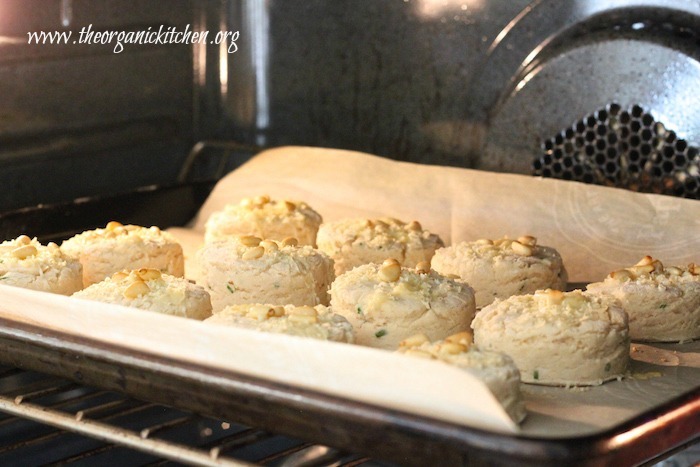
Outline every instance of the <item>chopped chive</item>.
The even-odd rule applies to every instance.
[[[359,306],[357,306],[356,310],[358,314],[362,314],[362,308]]]
[[[662,309],[666,308],[668,306],[666,305],[668,304],[664,303],[660,305],[659,308]]]
[[[533,378],[536,380],[540,379],[539,378],[539,374],[538,370],[535,370],[533,373]]]
[[[234,289],[232,288],[230,284],[227,284],[226,286],[227,290],[231,293],[234,293]]]
[[[605,366],[604,370],[607,372],[609,372],[611,369],[611,364],[609,361]]]
[[[387,333],[387,331],[383,329],[381,329],[375,333],[375,337],[380,338],[386,335]]]

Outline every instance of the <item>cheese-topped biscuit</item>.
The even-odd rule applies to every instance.
[[[280,241],[288,237],[296,238],[300,245],[306,245],[315,246],[317,233],[322,221],[322,216],[303,201],[277,200],[271,200],[269,196],[264,195],[251,198],[245,198],[238,204],[227,204],[223,210],[213,213],[206,222],[205,229],[205,242],[210,242],[234,236],[251,235],[262,238]]]
[[[72,295],[78,298],[120,305],[177,316],[201,320],[211,316],[212,308],[209,294],[200,286],[194,284],[185,279],[162,273],[156,269],[142,268],[137,270],[117,272],[110,277],[100,282],[96,283]]]
[[[265,240],[252,236],[242,236],[206,243],[197,254],[201,270],[201,284],[210,292],[215,313],[229,305],[252,303],[262,303],[304,305],[314,306],[318,304],[328,305],[328,289],[334,278],[332,259],[309,246],[298,246],[295,239],[287,239],[281,242]]]
[[[354,342],[353,328],[345,318],[332,312],[331,308],[321,305],[313,307],[308,306],[251,304],[241,304],[228,306],[204,322],[215,324],[234,326],[268,332],[285,334],[322,340],[350,343]]]
[[[502,353],[480,350],[472,345],[472,335],[468,332],[463,332],[458,334],[450,336],[443,340],[432,342],[423,334],[413,336],[401,342],[397,352],[403,354],[414,357],[437,360],[455,366],[468,372],[483,381],[503,407],[508,415],[517,423],[521,422],[526,416],[525,404],[520,388],[520,374],[518,368],[510,357]]]
[[[396,260],[389,259],[380,264],[370,264],[359,266],[338,277],[331,286],[331,306],[333,311],[344,316],[354,326],[357,344],[395,350],[401,341],[417,333],[423,333],[434,341],[468,329],[475,312],[473,292],[468,285],[444,277],[430,270],[427,263],[420,263],[416,269],[402,268]]]
[[[688,267],[664,267],[662,263],[647,255],[634,266],[612,272],[601,282],[589,284],[587,290],[594,294],[615,297],[629,316],[630,338],[635,341],[680,342],[700,338],[700,266],[691,263]]]
[[[431,260],[436,249],[445,245],[439,236],[424,229],[418,221],[408,223],[392,218],[382,218],[380,219],[348,219],[322,224],[319,230],[317,240],[318,248],[328,254],[335,261],[335,273],[339,275],[359,265],[373,263],[380,263],[386,259],[393,258],[406,267],[415,267],[418,263]]]
[[[112,220],[105,227],[83,232],[61,243],[61,250],[68,255],[79,259],[83,267],[83,283],[85,287],[98,282],[118,271],[145,268],[153,268],[170,275],[184,277],[184,258],[182,248],[173,236],[155,226],[145,227],[134,225],[124,225]]]
[[[577,290],[567,293],[554,290],[545,290],[526,295],[513,296],[504,300],[499,299],[478,312],[472,324],[475,342],[478,348],[508,354],[520,369],[522,382],[549,385],[599,385],[605,381],[622,377],[629,369],[629,339],[627,315],[614,301]]]
[[[15,239],[5,241],[0,244],[0,284],[16,286],[36,290],[66,295],[70,295],[75,292],[82,289],[82,267],[79,261],[62,253],[59,247],[53,242],[45,246],[35,239],[31,239],[24,234]]]
[[[555,249],[537,244],[536,237],[524,236],[517,239],[504,238],[496,240],[485,239],[469,242],[463,242],[437,250],[432,262],[432,267],[441,274],[458,276],[474,289],[478,308],[484,307],[497,298],[507,298],[513,295],[528,294],[541,289],[550,289],[564,290],[568,277],[560,255]]]

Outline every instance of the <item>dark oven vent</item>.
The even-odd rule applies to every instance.
[[[533,161],[533,175],[627,188],[636,191],[664,194],[700,200],[700,162],[699,149],[688,144],[686,140],[678,138],[675,132],[668,129],[637,104],[626,110],[614,102],[604,108],[590,114],[542,143],[543,155]]]

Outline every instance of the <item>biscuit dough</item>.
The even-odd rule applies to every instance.
[[[358,218],[356,219],[345,219],[334,222],[322,224],[317,235],[318,248],[328,254],[335,261],[335,272],[337,276],[359,265],[371,263],[380,263],[386,259],[393,258],[406,267],[415,267],[418,263],[431,260],[436,250],[445,245],[439,236],[424,229],[418,221],[408,223],[392,218],[370,219]]]
[[[382,265],[370,264],[359,266],[337,278],[331,286],[331,306],[335,312],[344,316],[354,326],[357,344],[386,349],[395,350],[401,341],[417,333],[422,333],[432,340],[438,340],[459,332],[468,330],[475,313],[474,296],[471,288],[465,284],[442,276],[433,271],[428,272],[425,267],[419,270],[403,268],[394,260],[386,260]]]
[[[106,227],[84,232],[64,241],[61,245],[61,249],[65,254],[79,259],[83,268],[83,286],[85,287],[101,281],[116,272],[142,268],[152,268],[173,276],[184,277],[184,257],[182,247],[172,235],[155,226],[145,227],[134,225],[124,225],[112,220]]]
[[[44,247],[36,238],[32,239],[25,235],[21,235],[15,239],[5,241],[0,244],[0,283],[8,285],[65,295],[70,295],[83,288],[82,273],[82,267],[79,261],[63,253],[55,243],[50,243]]]
[[[629,369],[629,358],[630,344],[627,315],[614,301],[577,290],[566,293],[554,290],[546,290],[527,295],[513,296],[504,300],[499,299],[478,312],[472,324],[475,343],[479,349],[505,353],[514,360],[520,371],[522,382],[547,385],[599,385],[606,381],[623,377]]]
[[[142,268],[137,270],[117,272],[110,277],[98,283],[92,285],[74,294],[73,297],[126,306],[170,315],[202,320],[211,316],[212,308],[209,294],[200,286],[193,284],[186,279],[164,274],[155,269]]]
[[[239,204],[228,204],[220,211],[212,213],[205,225],[205,243],[234,236],[247,235],[252,235],[260,238],[281,241],[288,237],[296,238],[300,245],[316,246],[316,234],[322,221],[322,216],[303,201],[277,200],[271,200],[269,196],[264,195],[251,198],[243,198]]]
[[[197,253],[201,274],[199,282],[210,292],[215,313],[230,305],[252,303],[268,303],[278,305],[314,306],[319,304],[329,305],[328,289],[334,278],[333,261],[323,253],[308,246],[299,246],[289,242],[262,241],[256,236],[242,236],[207,243]]]
[[[700,266],[692,264],[686,267],[664,267],[661,262],[647,255],[634,266],[613,272],[601,282],[589,284],[586,289],[596,295],[615,297],[629,316],[630,337],[634,341],[669,342],[682,342],[700,338]]]
[[[313,307],[308,306],[256,304],[230,305],[204,321],[211,324],[235,326],[267,332],[278,333],[331,341],[349,343],[354,343],[354,335],[352,325],[343,317],[332,312],[331,308],[321,305]]]
[[[502,238],[497,240],[483,239],[471,242],[463,242],[437,250],[432,262],[432,268],[444,275],[456,275],[469,284],[475,291],[477,309],[492,303],[495,298],[507,298],[513,295],[529,294],[537,290],[550,288],[564,291],[568,277],[561,257],[555,249],[537,244],[536,237],[524,236],[517,239]]]

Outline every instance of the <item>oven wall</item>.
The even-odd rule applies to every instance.
[[[3,0],[0,4],[0,184],[3,188],[0,200],[0,210],[97,194],[129,191],[139,186],[173,182],[185,156],[196,137],[194,127],[193,55],[191,47],[176,45],[127,45],[121,53],[114,53],[111,45],[73,43],[82,28],[91,26],[94,31],[155,29],[162,25],[183,28],[194,21],[195,8],[190,0],[170,0],[166,2],[127,0]],[[68,44],[28,44],[28,32],[71,31],[73,35]]]
[[[518,0],[100,0],[4,0],[0,2],[0,183],[4,188],[0,210],[131,190],[142,186],[174,183],[190,149],[200,140],[229,140],[255,149],[290,144],[335,147],[369,152],[398,160],[530,174],[546,140],[566,136],[567,126],[614,103],[624,109],[640,106],[664,127],[684,142],[668,162],[662,151],[649,157],[650,171],[641,174],[655,183],[646,189],[700,198],[700,109],[696,91],[700,82],[700,7],[696,0],[544,1]],[[171,27],[209,32],[211,40],[219,32],[237,32],[233,54],[230,44],[128,44],[117,54],[111,44],[28,44],[27,32],[58,31],[78,33],[88,25],[96,31],[138,31]],[[594,182],[636,189],[639,176],[627,172],[624,150],[615,151],[614,161],[593,145],[591,154],[579,148],[569,159],[602,175]],[[226,168],[231,169],[250,154],[244,151]],[[610,165],[615,176],[606,176]]]
[[[466,89],[494,37],[529,1],[504,1],[358,0],[353,2],[316,0],[171,0],[164,2],[144,0],[4,0],[0,6],[0,184],[6,188],[0,202],[0,210],[134,189],[144,185],[173,183],[191,145],[202,139],[224,139],[264,147],[286,144],[301,144],[361,150],[401,160],[472,167],[475,144],[483,129],[471,125],[464,117]],[[129,45],[117,54],[109,44],[28,44],[28,32],[71,31],[74,39],[88,24],[96,31],[135,31],[166,26],[210,31],[239,31],[235,53],[228,53],[216,45]]]
[[[240,50],[228,65],[223,86],[222,107],[233,138],[263,145],[300,144],[346,148],[364,151],[399,160],[470,167],[474,165],[474,158],[483,129],[467,116],[470,85],[495,37],[530,2],[526,0],[502,1],[465,0],[365,0],[343,1],[311,0],[231,0],[224,14],[230,25],[241,29]]]

